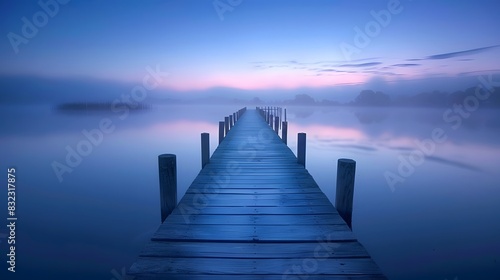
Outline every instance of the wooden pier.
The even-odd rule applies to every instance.
[[[191,279],[198,280],[268,279],[272,280],[363,279],[386,279],[363,246],[359,243],[348,225],[320,189],[312,177],[278,135],[280,123],[269,120],[266,114],[259,110],[249,110],[245,112],[240,110],[237,114],[233,114],[233,122],[229,124],[229,130],[219,135],[219,146],[208,160],[205,155],[202,163],[204,167],[177,205],[160,226],[128,272],[130,279]]]

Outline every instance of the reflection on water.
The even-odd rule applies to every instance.
[[[442,109],[404,109],[327,107],[289,107],[289,147],[295,152],[297,132],[307,132],[307,167],[330,200],[334,201],[336,159],[345,157],[357,160],[357,171],[353,221],[354,232],[388,276],[398,279],[493,279],[500,274],[500,224],[495,222],[500,212],[498,200],[500,194],[498,168],[500,161],[500,113],[493,110],[477,110],[456,129],[443,120]],[[18,277],[38,276],[67,277],[74,279],[112,279],[112,270],[121,271],[121,267],[128,267],[159,224],[159,208],[157,166],[157,156],[162,153],[177,153],[179,199],[201,168],[200,147],[200,132],[210,132],[212,153],[217,145],[218,120],[240,108],[211,106],[200,107],[182,106],[154,107],[150,110],[126,115],[110,112],[94,112],[90,114],[60,114],[47,107],[4,107],[0,113],[5,121],[0,129],[2,170],[14,165],[18,170],[19,255],[24,259]],[[104,117],[116,128],[91,146],[91,150],[74,166],[67,165],[68,150],[77,150],[86,137],[81,131],[98,129]],[[58,180],[53,168],[54,161],[64,164],[71,170],[64,173],[62,183]],[[439,129],[447,140],[439,144],[432,140],[435,129]],[[392,187],[387,183],[387,171],[400,177]],[[2,253],[7,249],[3,241],[0,245]],[[0,205],[4,210],[7,202],[1,201]]]
[[[357,173],[353,220],[353,230],[384,271],[393,279],[493,279],[500,278],[500,224],[492,222],[497,220],[500,213],[500,176],[497,171],[500,164],[499,120],[500,112],[493,110],[477,110],[456,129],[442,118],[444,109],[386,108],[343,108],[330,111],[308,108],[313,113],[307,118],[303,118],[305,108],[301,108],[301,116],[293,116],[294,109],[290,107],[290,135],[307,131],[308,143],[307,167],[328,197],[333,201],[335,178],[336,158],[354,158],[357,162]],[[446,138],[444,142],[433,141],[435,131],[441,132],[439,139]],[[400,178],[389,182],[385,176],[389,173]],[[292,149],[296,150],[296,139],[292,138],[288,141]]]

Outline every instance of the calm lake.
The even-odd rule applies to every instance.
[[[123,279],[122,272],[132,264],[140,251],[159,225],[160,219],[157,156],[163,153],[177,154],[179,200],[200,170],[200,132],[210,132],[211,150],[215,150],[218,139],[218,122],[226,115],[237,111],[241,106],[155,106],[150,110],[132,113],[92,112],[66,113],[52,110],[49,106],[4,106],[0,107],[2,122],[0,133],[1,176],[7,182],[7,168],[16,167],[16,274],[7,272],[7,199],[0,200],[3,224],[0,228],[1,275],[8,275],[17,280],[35,276],[44,279]],[[466,118],[442,119],[447,108],[422,109],[417,108],[288,107],[289,134],[288,145],[295,153],[297,132],[307,132],[307,154],[306,167],[330,200],[334,202],[337,158],[351,158],[357,161],[353,219],[353,231],[389,279],[500,279],[500,110],[479,109]],[[104,118],[109,131],[89,147],[81,143],[87,138],[81,130],[90,132],[98,128]],[[78,159],[68,155],[79,148],[87,154]],[[8,195],[4,181],[1,197]],[[59,165],[59,177],[53,169]]]

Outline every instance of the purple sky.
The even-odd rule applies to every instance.
[[[86,78],[137,83],[147,74],[145,67],[158,65],[162,70],[170,73],[168,80],[161,87],[168,91],[201,91],[217,87],[223,87],[247,90],[293,90],[299,88],[328,88],[350,85],[400,83],[410,80],[426,81],[430,78],[473,77],[485,72],[500,72],[500,37],[498,30],[500,23],[500,2],[493,0],[465,1],[400,0],[353,1],[325,0],[240,0],[106,1],[42,0],[51,15],[44,17],[44,8],[36,1],[19,1],[9,0],[0,4],[2,12],[0,32],[4,34],[0,49],[0,76],[24,75],[57,78]],[[25,27],[24,17],[37,28],[37,32]]]

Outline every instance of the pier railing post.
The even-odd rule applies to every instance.
[[[225,122],[221,121],[219,123],[219,144],[223,141],[224,137],[225,133],[224,135]]]
[[[225,131],[225,135],[226,137],[229,131],[229,117],[225,117],[224,120],[225,126],[224,133]]]
[[[277,134],[279,134],[279,116],[276,116],[275,119],[274,129]]]
[[[304,166],[305,168],[306,149],[306,133],[298,133],[297,150],[297,155],[298,163]]]
[[[177,183],[176,160],[176,155],[172,154],[163,154],[158,157],[159,174],[160,192],[161,220],[163,224],[163,222],[173,210],[177,204]]]
[[[209,134],[210,133],[202,133],[201,136],[201,150],[202,166],[202,170],[205,166],[205,165],[209,163],[210,155],[209,135]]]
[[[282,140],[286,145],[287,143],[287,129],[288,131],[287,126],[288,128],[287,123],[285,120],[282,124]]]
[[[279,117],[281,121],[283,121],[282,110],[281,106],[279,109]],[[282,122],[280,122],[280,129],[282,129]]]
[[[340,215],[350,228],[352,228],[352,218],[353,202],[354,186],[355,176],[356,162],[351,159],[339,159],[337,165],[336,195],[335,206]]]
[[[234,124],[233,115],[229,115],[229,129],[233,129],[232,128]]]

